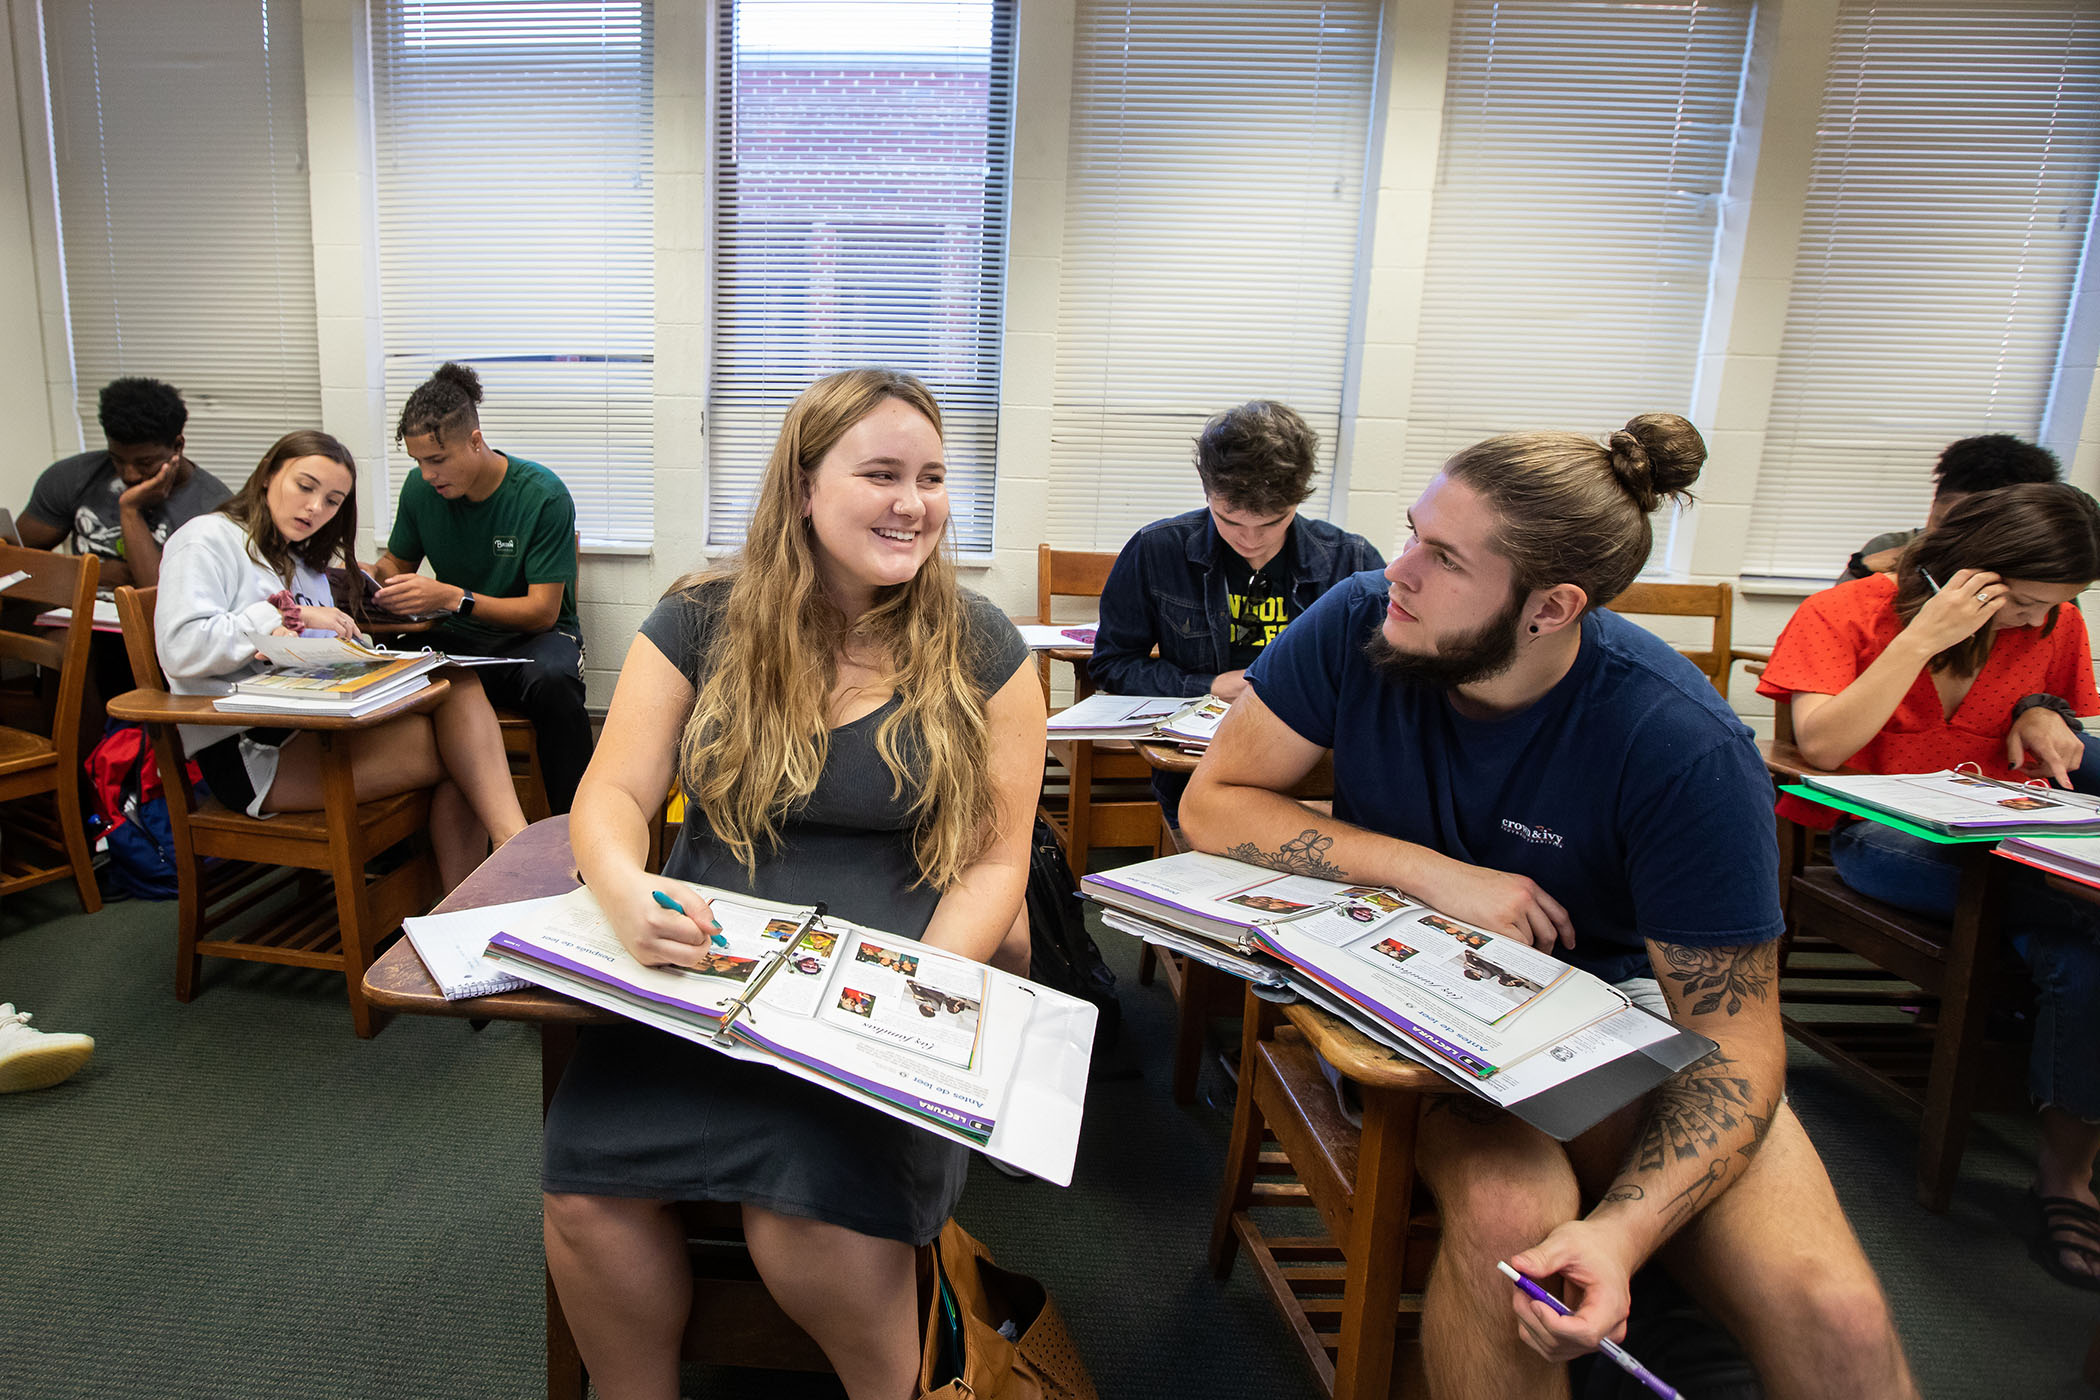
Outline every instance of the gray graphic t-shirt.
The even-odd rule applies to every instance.
[[[77,551],[113,560],[124,558],[119,499],[125,487],[119,471],[107,450],[96,450],[53,462],[39,477],[24,512],[48,524],[70,529]],[[159,506],[144,513],[156,542],[164,545],[168,536],[186,522],[211,511],[233,494],[215,477],[200,467]]]

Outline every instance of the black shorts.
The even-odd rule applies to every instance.
[[[288,728],[254,727],[214,743],[192,755],[212,795],[226,808],[260,817],[260,803],[267,794],[279,757],[277,753],[297,732]]]

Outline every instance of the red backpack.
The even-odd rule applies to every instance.
[[[174,898],[178,888],[174,846],[161,779],[151,740],[143,726],[113,723],[84,761],[115,878],[132,896],[153,899]],[[201,785],[201,775],[194,761],[186,765],[193,790]]]

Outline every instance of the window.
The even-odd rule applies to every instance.
[[[849,367],[884,364],[922,377],[943,409],[952,539],[965,552],[991,549],[1011,111],[1012,0],[898,0],[878,5],[810,0],[737,0],[723,5],[718,88],[713,360],[708,419],[710,544],[739,541],[782,417],[793,398],[818,377]]]
[[[653,535],[653,251],[651,6],[642,0],[375,0],[371,10],[378,233],[388,429],[411,391],[447,359],[472,365],[483,379],[483,424],[492,446],[549,466],[574,496],[584,547],[644,547]],[[410,460],[390,441],[384,528]]]
[[[1403,485],[1408,501],[1454,451],[1493,434],[1535,428],[1605,434],[1640,412],[1691,412],[1752,10],[1750,3],[1504,3],[1462,0],[1454,19]]]
[[[80,417],[90,442],[100,442],[96,397],[106,381],[123,375],[159,378],[182,390],[189,412],[187,454],[236,490],[279,435],[321,424],[309,195],[305,167],[305,97],[297,0],[203,0],[179,6],[137,0],[43,6],[68,317]]]
[[[1326,514],[1340,420],[1349,327],[1355,289],[1379,22],[1378,4],[1288,0],[1221,7],[1156,0],[1079,0],[1077,14],[1052,433],[1049,540],[1067,547],[1115,550],[1144,523],[1203,504],[1192,462],[1192,441],[1212,414],[1252,398],[1274,398],[1291,404],[1320,435],[1320,466],[1308,512]]]
[[[2036,437],[2056,372],[2100,170],[2100,12],[2086,4],[1883,3],[1843,5],[1825,94],[1744,567],[1745,573],[1830,579],[1863,541],[1882,531],[1922,523],[1930,499],[1930,467],[1948,441],[1989,431]]]

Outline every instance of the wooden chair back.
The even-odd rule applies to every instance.
[[[1731,645],[1733,590],[1729,583],[1708,584],[1634,583],[1608,605],[1609,610],[1627,616],[1705,617],[1713,620],[1709,646],[1702,650],[1680,649],[1707,677],[1724,699],[1727,695],[1729,672],[1732,664]]]
[[[1117,556],[1113,553],[1058,550],[1042,543],[1038,548],[1036,622],[1048,624],[1054,619],[1055,600],[1059,598],[1099,599]],[[1084,699],[1094,690],[1086,665],[1074,664],[1074,700]],[[1050,657],[1038,655],[1038,668],[1047,702],[1050,694]]]
[[[94,555],[70,555],[0,544],[0,575],[26,574],[0,597],[32,609],[70,609],[71,619],[61,628],[0,629],[0,659],[29,663],[53,674],[56,684],[39,685],[44,698],[35,731],[0,725],[0,803],[48,796],[57,819],[9,810],[0,821],[7,831],[8,871],[0,876],[0,896],[71,877],[87,913],[101,908],[80,798],[81,727],[78,721],[87,684],[94,601],[100,564]]]

